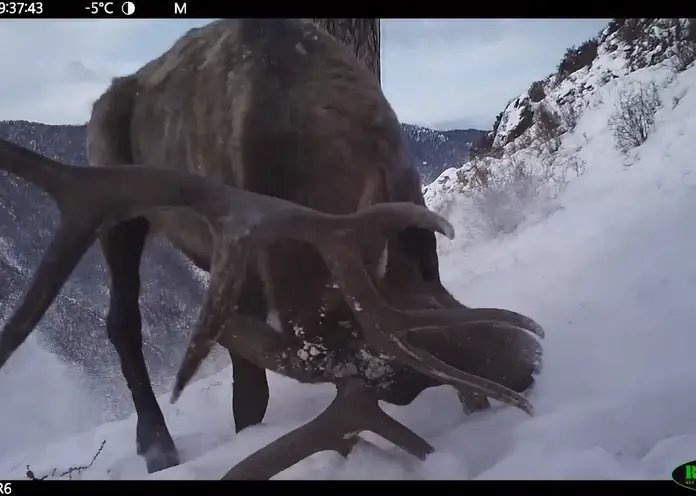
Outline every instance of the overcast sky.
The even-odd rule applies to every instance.
[[[395,19],[382,21],[382,73],[384,90],[401,121],[443,129],[467,127],[489,128],[508,100],[527,89],[532,81],[543,78],[555,69],[566,49],[596,35],[607,23],[609,19],[527,19],[448,19]],[[165,50],[188,29],[210,22],[206,20],[0,20],[0,120],[23,119],[55,124],[82,124],[88,119],[92,102],[109,84],[111,77],[130,73]]]

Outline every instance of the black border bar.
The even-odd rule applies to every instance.
[[[30,19],[34,18],[49,19],[118,19],[141,18],[200,18],[245,17],[238,3],[219,2],[210,0],[106,0],[100,1],[78,0],[45,0],[30,2],[15,2],[7,1],[0,3],[0,20],[11,19]],[[129,15],[125,13],[133,10]]]
[[[206,19],[260,17],[296,17],[311,17],[309,12],[299,12],[296,4],[287,3],[274,4],[273,9],[261,8],[259,3],[222,0],[58,0],[25,1],[17,2],[5,0],[0,3],[0,20],[13,19],[156,19]]]
[[[590,493],[594,496],[640,493],[644,492],[661,496],[694,494],[672,481],[573,481],[569,480],[543,481],[412,481],[270,481],[274,490],[313,491],[335,491],[339,490],[360,491],[369,491],[370,487],[381,491],[390,490],[416,492],[425,490],[434,492],[441,496],[475,496],[479,495],[490,496],[492,491],[503,491],[508,495],[516,496],[528,493],[540,496],[547,494],[555,496],[579,495],[586,496]],[[161,481],[90,481],[86,480],[70,481],[12,481],[10,496],[26,496],[46,494],[56,494],[57,491],[64,490],[75,496],[113,495],[146,496],[169,495],[174,491],[188,491],[214,496],[218,493],[228,496],[231,491],[258,490],[258,485],[264,482],[180,481],[171,480]]]
[[[282,17],[299,18],[324,17],[341,17],[346,15],[336,3],[313,4],[310,10],[306,4],[290,2],[267,4],[251,1],[207,0],[115,0],[92,1],[88,0],[63,0],[19,1],[5,0],[0,3],[0,20],[15,19],[159,19],[186,19],[205,19],[257,17]],[[503,14],[491,3],[477,3],[472,6],[454,2],[428,3],[428,15],[423,9],[411,8],[419,4],[412,2],[396,4],[387,10],[386,5],[372,2],[358,2],[351,4],[353,15],[383,18],[418,18],[423,17],[446,18],[498,18]],[[560,17],[571,18],[606,17],[606,3],[584,3],[582,11],[567,11],[568,3],[558,4],[558,8],[554,9],[555,4],[530,3],[507,3],[505,17],[536,18]],[[124,13],[123,4],[129,1],[136,7],[130,16]]]

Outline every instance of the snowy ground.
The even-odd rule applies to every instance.
[[[455,239],[441,263],[446,284],[461,301],[474,306],[498,306],[531,315],[547,329],[544,368],[531,398],[537,412],[533,418],[507,407],[466,417],[449,387],[427,390],[410,406],[385,409],[427,439],[439,451],[421,463],[372,435],[345,460],[333,453],[320,453],[280,474],[277,478],[556,478],[668,478],[675,467],[696,457],[696,395],[690,394],[690,379],[696,375],[696,364],[691,347],[696,319],[696,232],[692,218],[696,209],[696,167],[693,162],[696,126],[696,70],[691,69],[670,82],[665,69],[646,69],[603,87],[603,103],[587,110],[569,140],[582,144],[588,172],[571,183],[547,218],[528,223],[512,234],[458,248]],[[171,406],[166,396],[160,399],[185,464],[150,477],[160,479],[216,479],[243,457],[318,414],[332,400],[332,387],[301,385],[281,377],[271,376],[271,405],[264,424],[234,436],[231,415],[231,375],[228,368],[189,387],[178,404]],[[103,450],[82,478],[146,479],[145,463],[135,455],[135,421],[133,417],[46,445],[33,438],[34,448],[4,455],[0,460],[0,478],[23,478],[28,464],[37,476],[89,463],[104,440]],[[636,79],[653,79],[665,84],[662,94],[664,104],[650,139],[627,159],[616,152],[606,123],[617,87]],[[83,400],[73,396],[67,379],[64,394],[41,398],[48,412],[59,409],[62,416],[79,413]],[[18,358],[0,374],[0,387],[9,381]],[[21,431],[22,416],[8,420],[4,421]],[[675,108],[672,104],[674,95],[684,96]],[[1,409],[8,409],[6,396]]]

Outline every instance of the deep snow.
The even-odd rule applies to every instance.
[[[438,451],[421,463],[371,434],[345,460],[335,453],[320,453],[282,473],[277,478],[481,478],[668,479],[675,466],[696,458],[696,396],[690,393],[690,380],[696,373],[691,345],[696,319],[696,233],[692,217],[696,209],[696,168],[693,164],[693,137],[696,133],[696,68],[676,76],[660,65],[640,70],[600,87],[573,132],[564,138],[563,147],[576,147],[588,166],[585,174],[571,181],[563,193],[544,209],[535,204],[526,221],[513,233],[494,237],[467,233],[482,223],[481,214],[462,194],[449,199],[459,238],[442,244],[442,275],[447,286],[465,304],[509,308],[531,316],[546,328],[544,369],[531,396],[536,412],[534,418],[506,406],[465,417],[452,390],[446,387],[428,390],[408,407],[385,406],[386,410],[432,443]],[[217,479],[243,457],[318,414],[334,397],[331,386],[305,385],[271,374],[271,404],[264,424],[234,436],[231,413],[231,376],[229,368],[189,386],[177,405],[169,405],[167,394],[160,399],[184,464],[148,477],[143,461],[135,455],[135,418],[106,424],[56,442],[40,443],[38,433],[32,436],[33,448],[5,454],[0,460],[0,478],[23,478],[28,464],[37,476],[89,463],[105,439],[104,449],[81,478]],[[662,106],[648,141],[625,158],[616,151],[607,123],[617,90],[638,80],[653,80],[662,86]],[[40,398],[45,410],[76,419],[85,404],[75,380],[67,376],[52,382],[64,393]],[[23,360],[13,359],[0,374],[4,430],[23,430],[24,420],[19,406],[7,413],[13,373]],[[45,432],[54,435],[61,428],[54,421]],[[673,96],[683,97],[674,107]]]

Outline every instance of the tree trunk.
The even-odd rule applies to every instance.
[[[323,28],[340,41],[351,48],[358,58],[364,62],[375,74],[380,81],[381,79],[380,64],[380,19],[374,18],[360,19],[311,19],[317,24]]]

